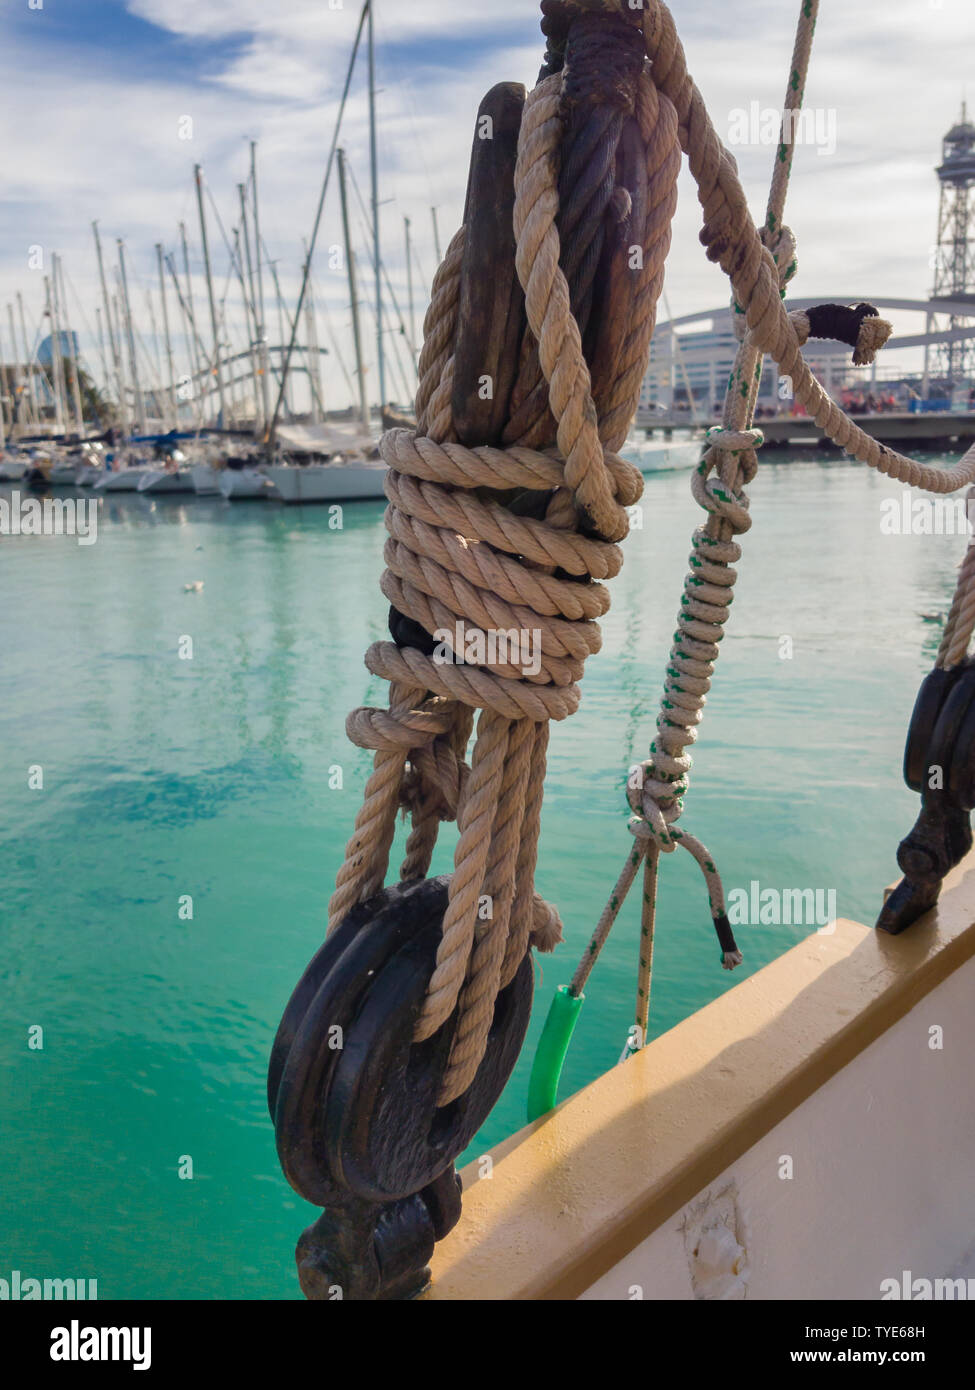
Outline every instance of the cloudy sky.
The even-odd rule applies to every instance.
[[[0,16],[0,81],[4,188],[0,209],[0,340],[8,358],[6,304],[19,288],[34,332],[41,325],[42,275],[28,266],[31,246],[63,255],[71,320],[97,369],[93,339],[98,282],[90,224],[97,217],[110,260],[124,237],[137,326],[148,363],[154,352],[147,294],[156,291],[155,242],[174,250],[180,219],[189,226],[198,315],[205,305],[192,167],[200,163],[226,230],[236,225],[236,185],[247,177],[248,140],[258,140],[262,230],[288,296],[295,294],[303,239],[309,235],[359,9],[359,0],[3,0]],[[818,120],[818,139],[799,150],[787,218],[799,238],[800,272],[794,292],[819,297],[923,296],[930,288],[941,137],[958,116],[975,46],[975,8],[969,0],[824,0],[806,101]],[[384,254],[395,290],[406,305],[403,216],[412,220],[416,245],[417,321],[435,262],[430,208],[436,206],[444,245],[460,217],[474,115],[481,95],[499,79],[534,82],[542,47],[533,0],[376,0],[377,71]],[[741,144],[741,112],[763,113],[782,101],[798,0],[675,0],[674,11],[693,73],[723,138],[731,141],[754,213],[762,214],[774,147],[762,142],[763,121],[752,122]],[[726,283],[700,252],[695,191],[685,170],[667,277],[667,295],[675,315],[727,302]],[[315,265],[320,340],[351,362],[350,313],[343,275],[328,266],[327,248],[341,239],[337,190],[329,194]],[[364,63],[357,73],[342,139],[363,197],[368,198],[368,131]],[[350,393],[334,355],[324,373],[328,405],[344,405]],[[208,205],[218,293],[227,282],[229,259]],[[366,225],[353,197],[353,239],[366,277]],[[402,374],[393,364],[388,395],[402,399],[409,364],[401,343]],[[231,290],[227,309],[233,332],[239,333],[239,297]]]

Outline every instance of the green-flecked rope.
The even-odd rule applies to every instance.
[[[584,998],[583,989],[642,862],[644,875],[635,1020],[620,1060],[625,1060],[645,1045],[648,1033],[659,856],[681,845],[697,860],[707,883],[712,919],[722,947],[722,966],[730,970],[743,961],[727,919],[721,876],[704,844],[673,824],[681,816],[692,760],[686,750],[695,740],[732,599],[740,548],[734,538],[751,526],[745,485],[756,475],[763,436],[752,426],[764,359],[747,330],[744,308],[733,301],[738,350],[727,388],[721,426],[707,431],[708,449],[692,480],[692,493],[709,518],[695,533],[674,641],[668,662],[657,728],[637,794],[628,788],[634,843],[569,987],[559,988],[545,1025],[529,1085],[529,1120],[537,1119],[555,1105],[561,1068]],[[797,271],[796,241],[783,216],[794,154],[796,115],[802,104],[818,10],[818,0],[802,0],[765,220],[760,236],[777,265],[781,297]]]

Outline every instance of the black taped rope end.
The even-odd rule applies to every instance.
[[[880,318],[877,308],[869,303],[863,302],[854,306],[831,304],[815,306],[805,311],[809,324],[809,336],[843,342],[854,348],[854,365],[869,365],[889,337],[892,330],[891,325]]]
[[[720,946],[722,950],[722,965],[724,969],[730,970],[742,963],[743,957],[742,953],[738,947],[726,912],[713,917],[713,922]]]

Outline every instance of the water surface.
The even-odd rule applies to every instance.
[[[377,587],[384,534],[381,503],[346,506],[342,531],[330,529],[328,510],[204,499],[121,496],[103,500],[97,544],[79,547],[73,538],[0,538],[2,677],[0,684],[0,851],[2,855],[0,1276],[97,1277],[100,1298],[296,1298],[293,1242],[316,1213],[289,1189],[278,1168],[263,1090],[267,1054],[284,1002],[322,936],[326,905],[367,774],[369,757],[347,745],[342,724],[353,705],[385,702],[385,686],[362,667],[364,647],[385,634],[386,605]],[[734,609],[697,747],[684,825],[707,842],[728,885],[835,890],[838,914],[872,922],[917,804],[899,779],[903,740],[917,684],[932,662],[941,630],[920,615],[948,607],[963,538],[883,534],[880,504],[903,489],[852,462],[767,455],[751,489],[754,526],[746,537]],[[523,1122],[529,1062],[554,986],[568,980],[627,851],[625,770],[648,750],[697,508],[685,473],[648,478],[643,529],[631,533],[599,654],[589,660],[579,715],[553,727],[537,886],[562,906],[567,943],[541,960],[532,1029],[516,1073],[469,1154],[482,1154]],[[800,940],[809,927],[743,927],[744,968],[731,977],[721,971],[700,874],[687,855],[663,861],[654,979],[653,1032],[667,1028]],[[632,1017],[638,930],[635,899],[624,911],[593,976],[562,1084],[566,1095],[615,1064]],[[28,1028],[44,1027],[44,1050],[28,1049]],[[43,767],[43,791],[27,786],[32,765]],[[179,919],[181,896],[193,897],[193,920]],[[180,1180],[178,1163],[191,1156],[194,1179]],[[448,867],[452,827],[434,868]],[[192,637],[192,660],[178,657],[183,637]]]

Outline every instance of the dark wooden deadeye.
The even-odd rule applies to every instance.
[[[970,657],[950,668],[935,667],[921,685],[912,715],[904,756],[904,780],[912,790],[921,794],[922,804],[916,823],[898,847],[897,860],[904,877],[889,896],[878,918],[877,927],[891,934],[899,934],[937,903],[944,877],[973,847],[970,813],[975,807],[975,664]]]
[[[457,1101],[438,1109],[437,1099],[452,1041],[453,1019],[426,1041],[413,1045],[413,1033],[434,965],[447,893],[446,878],[395,885],[355,908],[314,957],[291,998],[278,1031],[269,1067],[268,1095],[281,1165],[291,1185],[307,1200],[327,1211],[302,1237],[297,1250],[300,1282],[308,1298],[392,1299],[412,1296],[425,1286],[434,1242],[444,1236],[460,1216],[460,1185],[453,1166],[497,1101],[521,1048],[532,1007],[532,964],[527,954],[513,982],[499,995],[487,1051],[472,1085]]]

